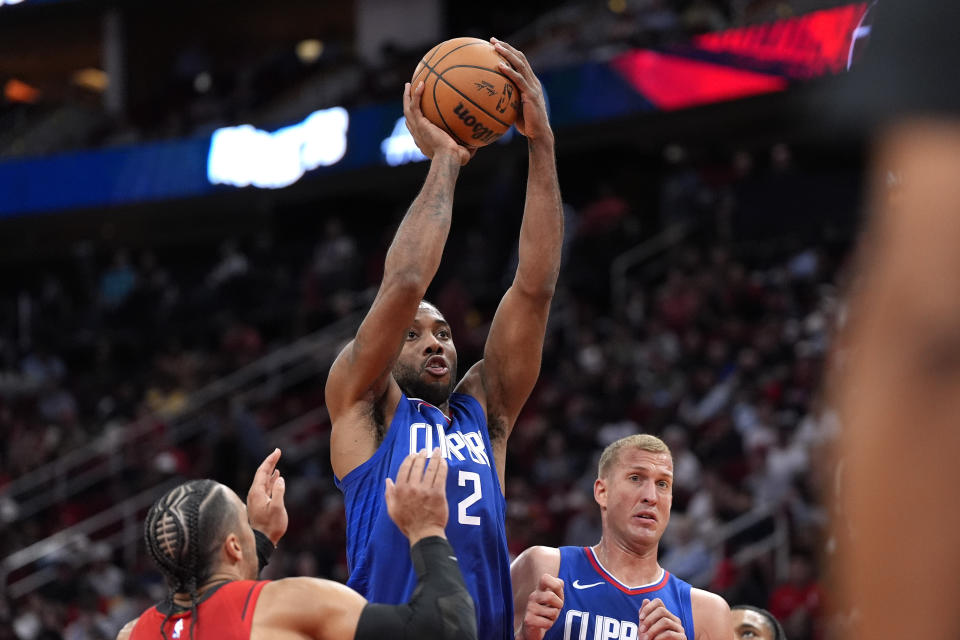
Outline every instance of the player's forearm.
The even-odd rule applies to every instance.
[[[422,297],[438,269],[451,223],[454,192],[460,168],[460,164],[457,155],[439,152],[432,159],[424,185],[408,210],[397,231],[386,256],[384,272],[384,283],[397,279],[418,289]]]
[[[442,538],[427,538],[411,549],[411,558],[417,578],[417,585],[409,603],[401,605],[368,604],[363,610],[357,625],[355,640],[374,640],[387,637],[414,638],[430,638],[434,640],[478,640],[474,603],[466,586],[453,550],[448,541]]]
[[[518,268],[514,283],[529,294],[552,296],[559,274],[564,221],[554,150],[554,144],[552,136],[536,139],[529,142],[529,165],[524,214],[520,232]]]

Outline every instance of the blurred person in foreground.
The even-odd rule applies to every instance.
[[[787,636],[779,622],[770,612],[762,608],[740,604],[731,608],[734,630],[734,640],[787,640]]]
[[[407,604],[393,606],[372,604],[341,583],[309,577],[296,577],[273,581],[257,581],[259,572],[288,526],[284,502],[285,482],[275,467],[281,453],[277,448],[258,468],[245,505],[232,490],[211,480],[191,480],[170,490],[152,506],[145,521],[145,540],[151,556],[168,581],[169,597],[121,629],[117,640],[177,639],[212,640],[259,638],[284,639],[374,640],[395,634],[402,638],[422,637],[477,640],[473,607],[453,552],[444,534],[448,513],[445,491],[447,466],[436,450],[428,463],[426,450],[406,457],[399,469],[396,481],[386,480],[385,497],[391,519],[409,540],[409,553],[417,573],[417,590]]]
[[[593,547],[531,547],[518,556],[511,568],[514,592],[516,638],[524,640],[568,640],[572,638],[616,638],[646,640],[734,640],[729,607],[721,596],[693,587],[662,568],[657,559],[659,543],[668,524],[672,501],[673,465],[670,450],[658,437],[637,433],[611,443],[601,456],[593,494],[601,509],[602,537]]]
[[[451,223],[454,191],[460,169],[473,154],[423,116],[419,107],[424,85],[404,88],[404,109],[407,125],[419,148],[431,159],[424,185],[402,220],[387,253],[381,286],[354,339],[342,350],[330,370],[324,394],[332,422],[331,461],[338,485],[344,493],[348,527],[349,585],[373,602],[396,603],[406,600],[415,587],[413,570],[401,550],[406,543],[385,514],[381,485],[408,453],[437,446],[451,468],[447,492],[453,517],[447,530],[476,606],[479,636],[485,640],[505,640],[512,637],[512,602],[505,525],[504,474],[507,442],[518,416],[539,375],[547,319],[559,272],[563,231],[563,216],[554,155],[554,141],[540,84],[522,53],[492,38],[496,50],[506,61],[499,70],[519,87],[522,109],[515,128],[527,138],[529,167],[516,273],[492,320],[482,358],[457,383],[457,355],[450,327],[438,308],[422,300],[439,267]]]
[[[960,591],[960,505],[955,494],[960,482],[960,427],[960,288],[955,277],[960,271],[960,85],[954,80],[960,45],[955,33],[960,22],[960,3],[923,0],[904,2],[882,0],[876,5],[870,44],[830,108],[846,112],[852,122],[870,123],[875,147],[871,170],[870,216],[860,242],[845,320],[834,346],[830,387],[841,424],[838,489],[833,526],[838,558],[834,566],[840,588],[839,610],[852,624],[839,635],[852,640],[955,639],[960,622],[956,599]]]

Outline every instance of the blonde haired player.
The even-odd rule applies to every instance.
[[[606,447],[600,458],[593,494],[601,510],[602,538],[594,547],[531,547],[518,556],[511,568],[514,589],[516,638],[524,640],[562,640],[585,638],[632,640],[733,640],[733,626],[729,606],[720,596],[694,587],[663,570],[657,560],[658,544],[669,521],[672,498],[673,466],[671,452],[664,442],[652,435],[638,434],[620,439]]]

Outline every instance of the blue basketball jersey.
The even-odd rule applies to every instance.
[[[456,553],[466,584],[475,603],[479,638],[486,640],[512,639],[513,608],[505,525],[505,502],[494,464],[484,413],[479,403],[471,396],[455,393],[450,397],[450,418],[429,403],[403,395],[383,441],[372,457],[336,483],[344,493],[347,521],[348,585],[374,603],[400,604],[408,601],[417,582],[409,556],[409,543],[389,517],[384,496],[385,477],[396,478],[400,464],[407,455],[425,449],[429,452],[437,446],[449,465],[446,489],[450,513],[446,534]]]
[[[544,640],[638,640],[638,614],[644,599],[661,598],[668,610],[680,619],[688,640],[695,638],[690,591],[692,586],[664,571],[661,578],[654,584],[636,587],[629,587],[619,582],[602,567],[592,549],[588,547],[560,547],[561,560],[558,577],[564,581],[564,606],[554,625],[546,633]]]

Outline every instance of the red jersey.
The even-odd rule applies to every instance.
[[[231,581],[214,588],[204,594],[198,605],[193,634],[194,640],[249,640],[254,612],[262,588],[270,581]],[[150,608],[141,615],[131,633],[130,640],[162,640],[161,625],[168,611],[165,607],[170,605],[165,603]],[[178,605],[164,626],[167,640],[185,640],[190,639],[191,609],[182,610]]]

